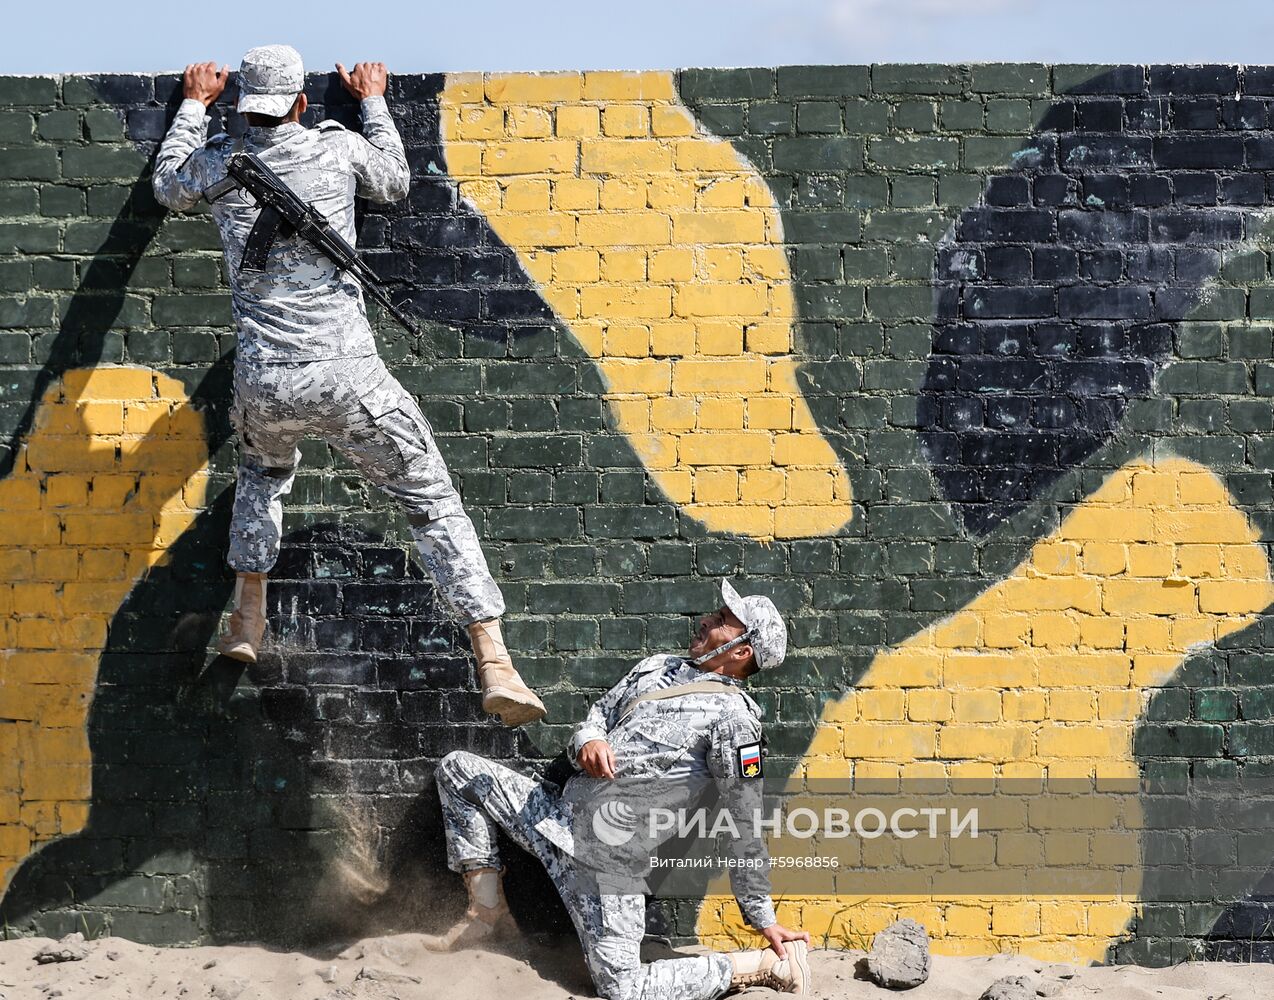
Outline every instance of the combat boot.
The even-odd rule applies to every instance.
[[[514,727],[543,718],[547,714],[545,706],[532,690],[527,687],[514,667],[503,639],[499,619],[471,624],[468,628],[473,650],[477,660],[479,680],[482,692],[482,707],[485,712],[499,716],[506,726]]]
[[[472,946],[484,940],[516,932],[517,929],[507,905],[502,886],[502,869],[483,868],[463,873],[469,900],[469,905],[462,919],[442,935],[423,935],[423,945],[428,950],[436,952],[449,952]]]
[[[266,625],[266,573],[238,573],[236,580],[234,599],[235,609],[230,617],[228,625],[218,641],[217,649],[221,654],[236,660],[251,663],[256,663]]]
[[[770,948],[732,953],[728,955],[732,965],[731,989],[742,989],[753,986],[761,986],[785,993],[807,995],[810,990],[810,976],[807,944],[801,940],[784,942],[786,957],[782,959]]]

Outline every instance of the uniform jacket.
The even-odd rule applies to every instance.
[[[757,862],[759,867],[730,867],[731,886],[746,921],[760,929],[775,923],[768,872],[768,853],[763,839],[755,835],[752,814],[762,806],[762,781],[742,776],[739,749],[760,744],[762,709],[731,678],[699,671],[681,656],[661,654],[645,658],[593,705],[584,721],[577,726],[567,753],[575,767],[580,749],[590,740],[605,739],[614,751],[617,782],[648,779],[660,789],[659,806],[667,808],[692,807],[714,788],[723,808],[730,810],[741,836],[728,840],[733,857]],[[566,781],[562,796],[562,813],[542,818],[536,828],[569,853],[574,849],[569,828],[573,814],[604,793],[613,783],[579,772]],[[722,694],[697,693],[641,703],[621,720],[621,716],[634,698],[652,691],[703,681],[720,682]]]
[[[177,211],[193,209],[209,188],[227,178],[226,161],[240,148],[257,154],[302,199],[321,211],[344,238],[355,244],[354,195],[378,202],[393,202],[406,196],[411,178],[402,143],[383,96],[362,100],[363,135],[350,131],[335,121],[324,121],[312,129],[291,122],[272,128],[250,128],[241,140],[221,133],[206,141],[209,118],[201,101],[184,99],[158,153],[152,181],[157,200]],[[252,197],[237,187],[211,202],[230,273],[233,315],[238,329],[238,362],[279,363],[364,357],[376,351],[358,282],[338,270],[332,262],[295,235],[279,238],[269,256],[266,269],[261,273],[239,272],[244,246],[259,212]]]

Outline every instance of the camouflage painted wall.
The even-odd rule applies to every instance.
[[[555,756],[586,703],[646,651],[682,649],[720,574],[739,575],[790,614],[794,650],[782,672],[762,679],[772,777],[799,799],[826,781],[908,785],[984,780],[1099,790],[1102,806],[1056,811],[1022,793],[966,857],[931,858],[917,841],[846,845],[834,892],[786,894],[779,916],[839,945],[857,944],[899,914],[921,918],[941,951],[1166,962],[1193,955],[1274,959],[1269,883],[1274,704],[1266,673],[1274,498],[1273,69],[1258,67],[881,66],[394,78],[390,97],[414,170],[409,200],[362,215],[359,244],[428,326],[419,342],[381,323],[381,351],[431,420],[509,600],[508,633],[527,678],[548,694],[552,722],[514,735],[480,715],[467,653],[413,561],[404,522],[324,446],[310,445],[287,514],[288,538],[271,596],[276,647],[246,674],[205,654],[231,586],[221,563],[234,456],[226,415],[232,330],[215,233],[205,218],[169,216],[153,203],[146,166],[178,98],[174,77],[0,78],[0,380],[3,650],[0,668],[0,915],[17,932],[104,928],[145,941],[304,940],[406,916],[441,867],[433,763],[456,746],[534,763]],[[706,900],[664,905],[651,918],[661,933],[723,944],[746,935],[714,883]],[[536,899],[547,883],[524,866],[513,873],[525,920],[561,927]],[[999,881],[911,886],[905,876],[938,860]],[[332,78],[310,79],[311,117],[355,118]],[[348,894],[349,874],[389,882],[381,903],[360,908]]]

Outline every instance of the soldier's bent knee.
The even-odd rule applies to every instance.
[[[465,782],[472,771],[471,763],[477,759],[474,753],[464,750],[453,750],[444,756],[439,763],[435,773],[436,781],[441,784],[445,782],[449,787],[457,787]]]

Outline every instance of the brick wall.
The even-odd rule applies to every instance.
[[[898,891],[899,879],[936,861],[904,851],[845,845],[835,893],[788,893],[779,917],[846,947],[900,914],[922,918],[941,951],[1166,962],[1197,955],[1269,959],[1269,811],[1260,791],[1274,754],[1265,611],[1274,601],[1268,558],[1274,452],[1271,250],[1274,70],[1260,67],[883,66],[393,78],[390,96],[414,172],[407,202],[361,213],[360,246],[426,326],[422,339],[378,323],[381,352],[427,413],[506,594],[510,645],[551,709],[550,723],[512,734],[481,716],[468,652],[415,562],[403,520],[323,444],[310,443],[287,510],[285,549],[272,585],[273,650],[247,673],[205,655],[230,591],[222,559],[235,452],[226,417],[233,332],[216,236],[206,217],[166,215],[152,200],[147,163],[179,98],[174,77],[0,78],[0,553],[4,648],[0,675],[0,912],[17,932],[104,928],[145,941],[302,940],[414,918],[442,866],[432,766],[457,746],[533,765],[555,756],[586,704],[646,651],[682,649],[723,573],[771,595],[789,617],[793,651],[782,671],[753,685],[767,711],[768,773],[797,798],[826,781],[1067,781],[1113,794],[1082,820],[1031,808],[958,863],[1021,878],[1005,889]],[[655,908],[660,932],[722,945],[746,936],[715,882],[705,898]],[[311,119],[357,120],[333,78],[310,78]],[[525,920],[562,927],[535,899],[544,879],[524,864],[513,872]],[[352,903],[341,871],[388,883],[379,905]],[[1037,875],[1073,876],[1069,893]]]

